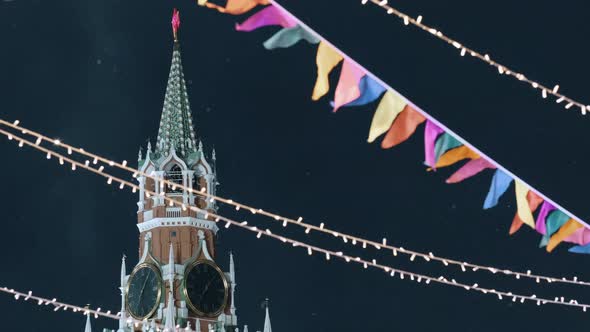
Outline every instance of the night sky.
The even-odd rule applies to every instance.
[[[434,173],[424,170],[422,131],[390,151],[365,143],[375,104],[331,112],[328,97],[313,103],[310,98],[316,74],[315,47],[302,43],[286,50],[266,51],[261,44],[278,28],[267,28],[251,33],[234,32],[234,23],[243,20],[198,7],[194,1],[147,1],[1,0],[0,5],[0,117],[10,120],[20,119],[23,125],[114,159],[134,161],[139,147],[156,138],[172,51],[170,18],[173,6],[181,9],[181,40],[184,69],[197,132],[208,150],[217,149],[219,195],[316,224],[323,222],[337,230],[414,249],[476,263],[557,276],[574,276],[589,280],[588,257],[568,253],[564,244],[550,255],[538,247],[540,236],[528,228],[511,237],[507,233],[515,210],[513,187],[495,210],[481,210],[493,171],[487,171],[456,186],[443,183],[457,166]],[[404,25],[375,6],[361,6],[358,0],[280,1],[296,15],[389,84],[494,159],[584,220],[590,220],[587,192],[588,185],[589,118],[538,97],[538,92],[469,57],[461,58],[457,51],[424,32]],[[227,271],[229,250],[234,251],[236,263],[238,320],[252,331],[262,329],[264,314],[260,302],[269,297],[272,324],[276,332],[326,331],[520,331],[526,328],[537,331],[575,330],[587,326],[590,313],[559,306],[521,305],[457,288],[392,279],[384,273],[307,253],[270,239],[256,239],[253,233],[233,228],[220,230],[218,263]],[[119,310],[119,259],[126,253],[129,272],[137,261],[136,195],[105,184],[105,180],[83,171],[73,172],[34,150],[0,139],[2,221],[0,285],[75,304]],[[590,8],[588,1],[414,1],[389,1],[410,15],[424,15],[424,22],[549,86],[558,83],[565,94],[590,104],[587,79],[590,75],[587,14]],[[590,303],[590,292],[584,288],[542,284],[478,272],[467,276],[456,269],[393,257],[388,253],[369,251],[367,258],[436,276],[443,274],[486,287],[539,296],[574,296],[580,302]],[[2,331],[83,331],[84,317],[0,296]],[[285,234],[330,248],[362,254],[334,239],[289,227]],[[266,227],[271,222],[223,207],[220,213]],[[117,327],[115,320],[93,320],[94,327]]]

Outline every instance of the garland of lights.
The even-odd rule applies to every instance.
[[[460,54],[462,57],[468,54],[475,58],[480,60],[495,68],[500,75],[506,75],[528,84],[534,89],[541,89],[541,96],[545,99],[550,95],[554,96],[558,104],[565,102],[565,109],[569,109],[575,106],[579,109],[582,115],[586,115],[586,111],[590,111],[590,105],[586,105],[558,92],[559,90],[559,85],[556,85],[552,88],[548,87],[528,78],[523,74],[515,71],[506,66],[495,61],[487,54],[483,54],[467,47],[458,41],[446,36],[440,31],[422,23],[423,19],[421,15],[415,19],[404,13],[388,5],[388,0],[361,0],[361,3],[364,5],[370,2],[386,10],[387,14],[394,15],[400,18],[406,26],[411,24],[425,31],[430,33],[437,38],[460,50]]]
[[[26,293],[21,292],[5,287],[2,288],[0,288],[0,292],[1,292],[13,295],[15,300],[19,300],[21,298],[25,301],[30,301],[28,300],[36,301],[38,305],[51,305],[54,307],[53,311],[56,312],[62,309],[65,311],[70,310],[75,313],[80,313],[84,315],[92,314],[96,319],[100,316],[112,319],[119,320],[121,313],[119,312],[116,314],[112,314],[110,310],[105,312],[101,311],[100,307],[96,309],[91,309],[87,307],[82,307],[57,301],[57,298],[49,299],[33,295],[31,290]],[[131,317],[128,323],[132,322]]]
[[[236,210],[244,209],[249,211],[253,214],[258,214],[268,217],[277,222],[282,222],[283,227],[292,224],[305,228],[305,233],[309,234],[312,230],[342,238],[343,242],[355,245],[360,244],[364,250],[368,245],[378,250],[385,249],[392,251],[394,256],[401,254],[408,256],[412,262],[417,257],[429,262],[437,261],[447,266],[451,265],[460,267],[464,273],[469,269],[475,272],[479,270],[486,271],[494,274],[498,273],[513,276],[517,279],[524,278],[534,279],[538,283],[545,281],[549,283],[564,283],[590,287],[590,282],[578,280],[575,276],[571,279],[552,277],[534,274],[528,269],[526,273],[454,260],[445,257],[435,256],[431,251],[427,254],[394,246],[387,244],[386,237],[380,242],[370,240],[335,231],[325,227],[323,222],[320,226],[304,223],[301,217],[296,220],[259,209],[224,198],[201,191],[198,191],[164,179],[158,179],[162,185],[174,186],[195,194],[209,198],[211,202],[216,201],[234,206]],[[99,161],[114,167],[133,173],[134,178],[139,175],[154,179],[153,176],[127,166],[127,162],[118,163],[87,151],[75,147],[20,126],[18,120],[12,124],[0,118],[0,123],[29,135],[36,137],[36,145],[44,141],[66,148],[69,154],[75,152],[93,159],[92,163],[96,165]],[[76,169],[76,165],[72,163],[72,170]],[[63,165],[64,161],[61,158],[59,163]],[[90,161],[86,161],[86,166],[90,165]],[[105,168],[101,166],[100,171]]]
[[[216,222],[225,222],[225,229],[232,225],[256,233],[257,238],[264,236],[298,247],[305,248],[310,256],[315,252],[323,254],[328,262],[332,256],[348,262],[360,264],[366,269],[370,267],[384,271],[393,277],[397,274],[401,280],[408,278],[419,283],[423,281],[427,284],[431,282],[462,288],[468,291],[476,291],[486,294],[495,295],[499,300],[510,299],[514,302],[524,303],[525,301],[536,302],[537,306],[544,304],[554,304],[581,308],[585,313],[590,304],[579,303],[573,299],[567,301],[562,297],[555,297],[554,299],[540,298],[535,295],[524,295],[480,287],[477,283],[470,285],[458,282],[454,279],[448,279],[442,276],[437,278],[403,270],[379,263],[374,259],[370,261],[357,257],[348,256],[341,252],[337,252],[312,245],[272,233],[269,229],[260,229],[255,226],[248,226],[247,221],[239,222],[223,216],[192,206],[187,206],[168,197],[163,192],[159,195],[172,206],[177,205],[185,211],[189,209],[198,213],[204,213],[206,219],[210,216],[214,218]],[[47,154],[47,159],[51,159],[54,155],[62,166],[67,162],[72,165],[72,170],[76,169],[74,165],[106,178],[108,184],[119,183],[119,189],[124,189],[126,185],[135,192],[140,189],[137,185],[104,172],[104,165],[97,169],[85,164],[81,163],[66,156],[53,151],[1,129],[0,133],[12,139],[19,141],[19,146],[26,145]],[[146,190],[146,197],[156,196],[158,193]]]
[[[102,317],[109,318],[115,320],[119,320],[122,312],[117,312],[116,314],[112,314],[110,310],[105,312],[101,311],[100,307],[96,309],[91,309],[88,307],[82,307],[57,301],[57,298],[49,299],[33,295],[31,290],[25,293],[4,287],[0,289],[1,292],[13,295],[15,300],[23,299],[25,301],[36,301],[39,306],[44,305],[51,305],[54,307],[53,311],[56,312],[62,309],[66,312],[69,308],[72,313],[80,313],[86,316],[89,315],[93,315],[95,319]],[[143,322],[129,317],[126,321],[128,325],[132,324],[136,328],[140,327]],[[189,327],[182,329],[177,325],[174,331],[192,331]],[[169,330],[158,324],[155,326],[158,331],[167,331]]]

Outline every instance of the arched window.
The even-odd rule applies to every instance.
[[[180,186],[176,186],[169,184],[166,187],[166,193],[182,193],[182,190],[183,191],[181,187],[178,187],[183,185],[183,176],[181,168],[177,165],[175,165],[167,172],[165,177],[167,181],[169,181],[179,185]]]
[[[198,174],[194,174],[193,176],[193,180],[192,187],[193,185],[193,190],[198,191],[202,190],[201,189],[201,187],[200,178],[196,175]]]

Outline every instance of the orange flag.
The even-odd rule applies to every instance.
[[[218,10],[219,12],[236,15],[240,15],[245,13],[251,10],[258,5],[267,5],[271,3],[267,0],[228,0],[225,7],[210,3],[206,0],[198,0],[198,5],[204,6]]]
[[[531,213],[535,212],[538,207],[543,201],[543,199],[532,191],[528,191],[527,196],[526,196]],[[518,231],[524,223],[523,222],[519,216],[517,211],[514,217],[509,232],[510,235],[512,235]]]
[[[444,153],[439,159],[436,164],[436,168],[440,168],[452,165],[453,164],[464,159],[476,159],[480,157],[477,153],[467,147],[468,146],[463,146],[465,145],[452,149]]]
[[[583,225],[572,219],[569,219],[559,230],[559,231],[552,235],[546,248],[547,252],[550,252],[565,239],[579,229],[583,227]]]
[[[407,140],[415,131],[418,125],[425,121],[425,119],[423,115],[413,109],[410,105],[406,105],[401,113],[397,116],[382,142],[381,146],[384,150],[395,146]]]

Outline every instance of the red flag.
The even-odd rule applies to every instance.
[[[401,143],[408,139],[415,131],[417,126],[426,120],[421,114],[413,109],[411,105],[406,105],[403,110],[394,121],[382,142],[380,146],[384,149],[388,149]]]
[[[533,191],[529,191],[527,194],[527,198],[529,206],[531,212],[534,212],[543,201],[543,199],[535,193]],[[510,235],[512,235],[518,231],[521,227],[523,224],[523,222],[518,215],[518,213],[516,213],[513,219],[509,232]]]
[[[175,7],[173,11],[172,24],[173,32],[175,41],[177,41],[177,31],[180,25],[179,11],[178,11]]]

